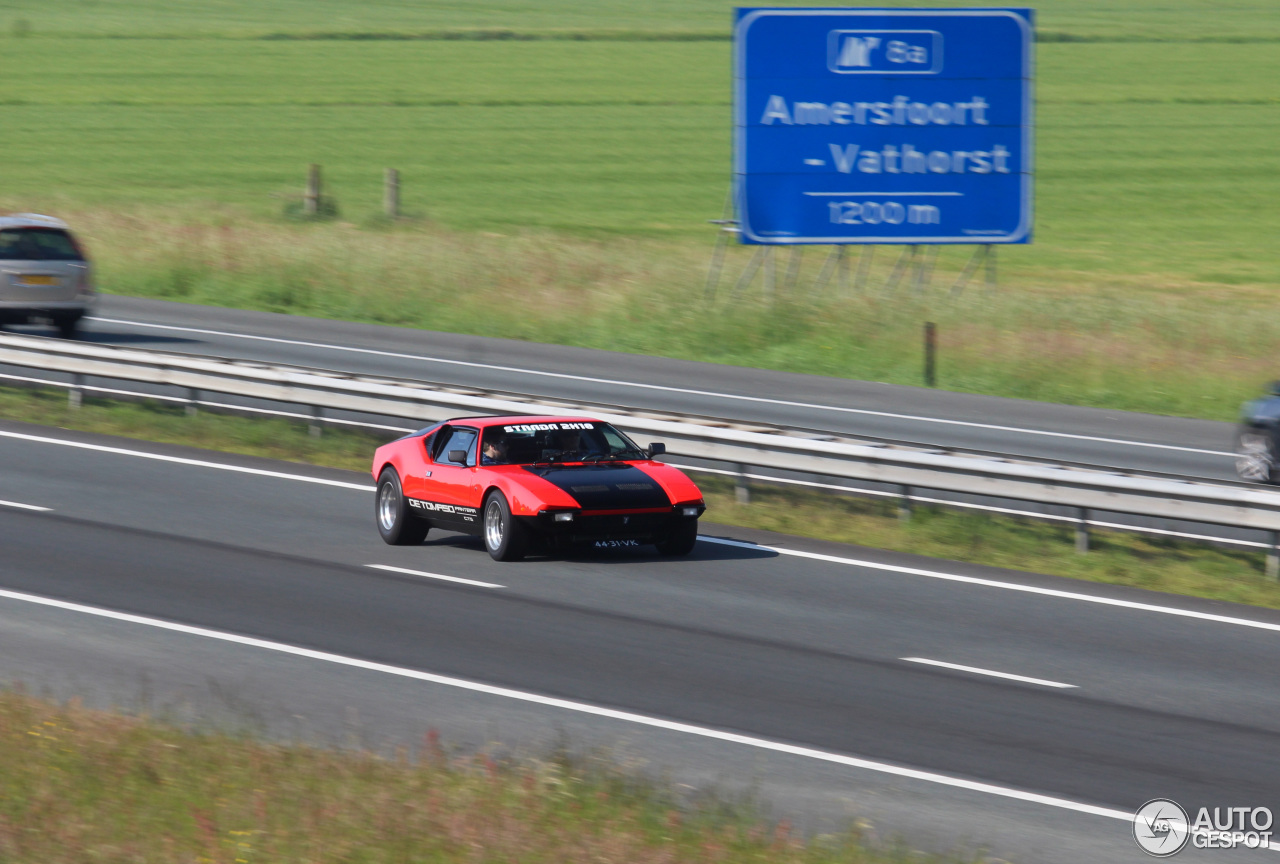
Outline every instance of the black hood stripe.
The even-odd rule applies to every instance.
[[[526,466],[526,470],[538,475],[567,493],[585,510],[645,509],[671,506],[671,501],[658,483],[637,467],[623,464],[589,464],[566,466]]]

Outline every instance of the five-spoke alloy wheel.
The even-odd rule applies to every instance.
[[[528,547],[528,537],[526,528],[513,517],[508,503],[501,491],[493,490],[487,497],[484,503],[482,533],[486,550],[495,561],[517,561],[523,559]]]

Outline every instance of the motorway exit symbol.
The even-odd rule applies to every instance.
[[[735,197],[743,242],[767,244],[823,243],[1024,243],[1030,241],[1032,212],[1032,11],[1028,9],[867,9],[738,8],[734,47]]]

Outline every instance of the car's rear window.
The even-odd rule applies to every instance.
[[[0,230],[0,260],[71,261],[85,260],[74,239],[66,231],[50,228],[17,228]]]

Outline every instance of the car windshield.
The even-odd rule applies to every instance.
[[[608,424],[595,421],[558,421],[554,422],[519,423],[485,428],[481,452],[481,465],[549,463],[580,463],[648,458],[646,453],[622,433]]]
[[[79,261],[84,259],[72,237],[63,230],[45,228],[18,228],[0,230],[0,260],[41,261]]]

